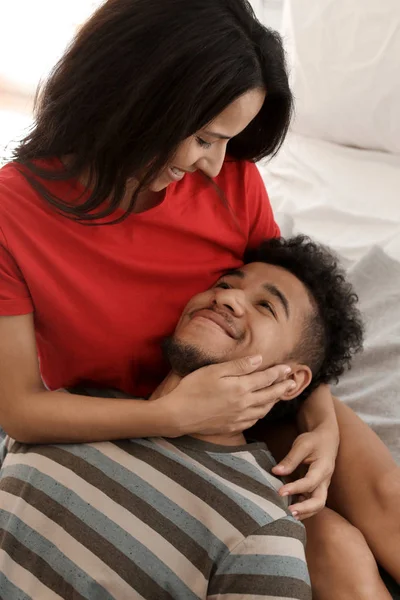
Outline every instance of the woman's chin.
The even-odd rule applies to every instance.
[[[163,173],[154,181],[152,183],[149,187],[149,190],[155,193],[158,193],[166,189],[173,181],[165,174],[167,173]]]
[[[157,180],[158,181],[154,182],[150,185],[148,189],[152,192],[157,193],[161,192],[167,188],[170,182],[164,182]]]

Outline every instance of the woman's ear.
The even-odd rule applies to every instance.
[[[280,400],[291,400],[295,398],[300,395],[305,388],[311,383],[312,377],[312,373],[309,367],[305,365],[292,365],[292,372],[288,379],[293,381],[296,384],[294,388],[285,393]]]

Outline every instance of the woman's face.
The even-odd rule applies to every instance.
[[[169,166],[164,169],[150,187],[151,191],[158,192],[166,188],[170,183],[182,180],[186,173],[191,173],[197,170],[204,172],[208,176],[214,178],[219,174],[225,158],[228,141],[243,131],[259,112],[264,102],[265,96],[265,91],[261,89],[255,89],[246,93],[234,101],[209,124],[181,143]]]

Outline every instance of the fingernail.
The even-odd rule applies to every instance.
[[[289,492],[285,491],[286,492],[282,493],[282,497],[286,497],[290,495]]]
[[[293,511],[292,514],[293,517],[296,518],[298,517],[299,513],[298,511]]]
[[[292,370],[291,369],[290,367],[286,367],[284,370],[284,374],[286,375],[290,374]]]
[[[275,470],[283,471],[285,469],[284,465],[278,465],[274,467],[274,471]]]
[[[288,386],[288,389],[289,391],[294,389],[296,387],[296,383],[292,381]]]
[[[258,355],[250,358],[250,363],[252,366],[256,366],[260,364],[262,360],[262,357],[259,355]]]

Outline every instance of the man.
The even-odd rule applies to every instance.
[[[199,599],[274,598],[311,599],[311,593],[304,552],[304,527],[289,513],[287,502],[276,493],[282,483],[271,474],[273,460],[264,443],[247,443],[242,433],[222,435],[199,435],[174,439],[140,439],[111,443],[28,447],[14,442],[4,463],[0,492],[2,538],[0,544],[0,596],[12,600],[19,598],[154,599]],[[273,240],[265,243],[242,269],[227,273],[209,290],[194,297],[186,307],[172,337],[164,343],[172,371],[151,397],[155,399],[177,386],[182,377],[203,366],[249,355],[262,355],[262,368],[278,363],[290,364],[293,387],[282,400],[291,401],[310,392],[313,387],[339,376],[350,363],[352,353],[361,347],[362,329],[355,296],[329,251],[300,236],[289,241]]]

